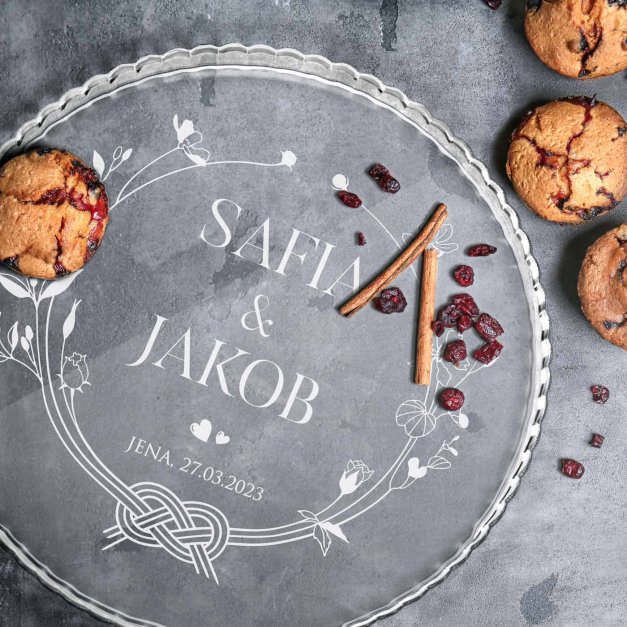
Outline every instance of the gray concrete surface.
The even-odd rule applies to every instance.
[[[372,73],[426,105],[434,115],[446,121],[485,163],[505,190],[531,240],[547,293],[554,355],[552,366],[553,381],[541,439],[518,494],[485,542],[444,583],[381,624],[391,627],[415,625],[617,625],[627,623],[626,455],[627,428],[626,419],[625,352],[599,339],[579,313],[576,291],[577,272],[587,246],[601,233],[626,219],[625,206],[591,224],[567,229],[539,220],[520,204],[506,180],[503,167],[508,135],[522,112],[538,102],[573,94],[596,95],[627,115],[625,74],[585,83],[562,78],[544,67],[527,47],[522,30],[524,0],[504,0],[502,10],[493,13],[479,0],[237,0],[102,2],[37,2],[30,0],[3,0],[0,21],[0,142],[9,137],[18,125],[34,116],[41,106],[92,76],[145,54],[206,43],[261,43],[319,53]],[[66,625],[94,626],[102,624],[51,593],[0,548],[0,626],[23,627]],[[558,459],[564,456],[576,457],[586,463],[587,473],[580,483],[568,480],[558,472]],[[604,407],[591,403],[588,386],[599,381],[612,389],[611,400]],[[606,442],[600,451],[587,445],[591,430],[605,434]]]

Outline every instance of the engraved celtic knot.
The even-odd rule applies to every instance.
[[[115,513],[117,524],[104,532],[110,542],[105,549],[127,540],[146,546],[157,546],[162,548],[174,557],[184,562],[193,564],[198,574],[211,575],[218,584],[218,579],[211,562],[220,555],[228,543],[229,535],[229,524],[223,513],[216,508],[203,502],[189,501],[183,502],[174,493],[163,486],[152,482],[142,482],[129,487],[137,498],[132,508],[119,501]]]

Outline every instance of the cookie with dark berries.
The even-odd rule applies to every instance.
[[[70,153],[54,149],[40,149],[14,157],[0,168],[0,261],[24,275],[46,279],[54,279],[82,268],[100,246],[108,221],[108,198],[96,172]]]

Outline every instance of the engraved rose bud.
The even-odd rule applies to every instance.
[[[86,356],[75,352],[71,356],[66,356],[64,360],[60,377],[62,382],[61,389],[66,388],[81,392],[84,385],[90,385],[88,380],[89,372],[86,360]]]
[[[357,490],[361,484],[370,479],[373,473],[362,460],[350,460],[347,465],[346,469],[343,473],[339,483],[340,490],[342,495],[350,494]]]

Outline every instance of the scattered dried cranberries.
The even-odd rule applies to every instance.
[[[468,294],[463,293],[463,294],[454,295],[451,299],[452,303],[462,312],[472,317],[479,315],[480,311],[477,305],[472,296]]]
[[[459,410],[463,406],[465,399],[464,395],[458,388],[446,388],[439,394],[439,400],[442,407],[451,411]]]
[[[487,365],[496,359],[500,354],[503,348],[503,346],[496,340],[491,340],[473,352],[473,357],[477,360]]]
[[[387,168],[379,163],[375,163],[368,172],[370,176],[378,182],[380,187],[385,191],[391,193],[397,193],[400,189],[400,183],[391,174]]]
[[[496,10],[501,6],[502,2],[502,0],[484,0],[485,4],[487,4],[492,10]]]
[[[602,446],[604,441],[604,437],[600,434],[594,433],[592,436],[590,443],[592,447],[601,448]]]
[[[466,314],[462,314],[459,318],[457,322],[457,328],[460,333],[464,333],[466,330],[470,329],[473,325],[473,321],[470,316]]]
[[[448,343],[444,351],[443,358],[457,366],[461,362],[466,359],[467,355],[466,343],[462,340],[455,340]]]
[[[472,257],[487,256],[493,254],[497,251],[496,247],[486,244],[479,244],[473,246],[468,249],[467,254]]]
[[[357,242],[359,246],[363,246],[367,244],[365,236],[363,232],[358,232],[357,235]]]
[[[455,270],[453,274],[454,278],[459,285],[463,287],[468,287],[474,283],[474,272],[473,268],[467,265],[459,265]]]
[[[400,288],[392,287],[383,290],[378,297],[373,299],[374,306],[380,311],[387,314],[403,312],[407,305],[406,299]]]
[[[361,206],[362,202],[360,198],[356,194],[346,191],[341,191],[337,193],[341,202],[345,205],[351,208],[357,208]]]
[[[444,327],[448,328],[452,328],[456,326],[457,321],[461,314],[461,312],[456,305],[446,305],[440,309],[437,315],[437,319],[442,323]]]
[[[474,325],[475,329],[484,340],[491,340],[503,334],[504,331],[499,322],[487,313],[482,313]]]
[[[591,388],[593,400],[597,403],[602,404],[606,403],[609,398],[610,393],[608,389],[604,386],[600,385],[593,385]]]
[[[389,173],[388,169],[380,163],[375,163],[370,169],[368,173],[372,178],[378,181],[385,175]]]
[[[383,191],[395,194],[400,190],[400,183],[390,174],[385,174],[379,181],[379,185]]]
[[[434,333],[437,337],[440,337],[444,332],[445,328],[442,322],[438,320],[431,322],[431,327]]]
[[[583,464],[575,460],[571,459],[561,459],[561,472],[567,476],[574,479],[580,479],[583,475],[585,471]]]

